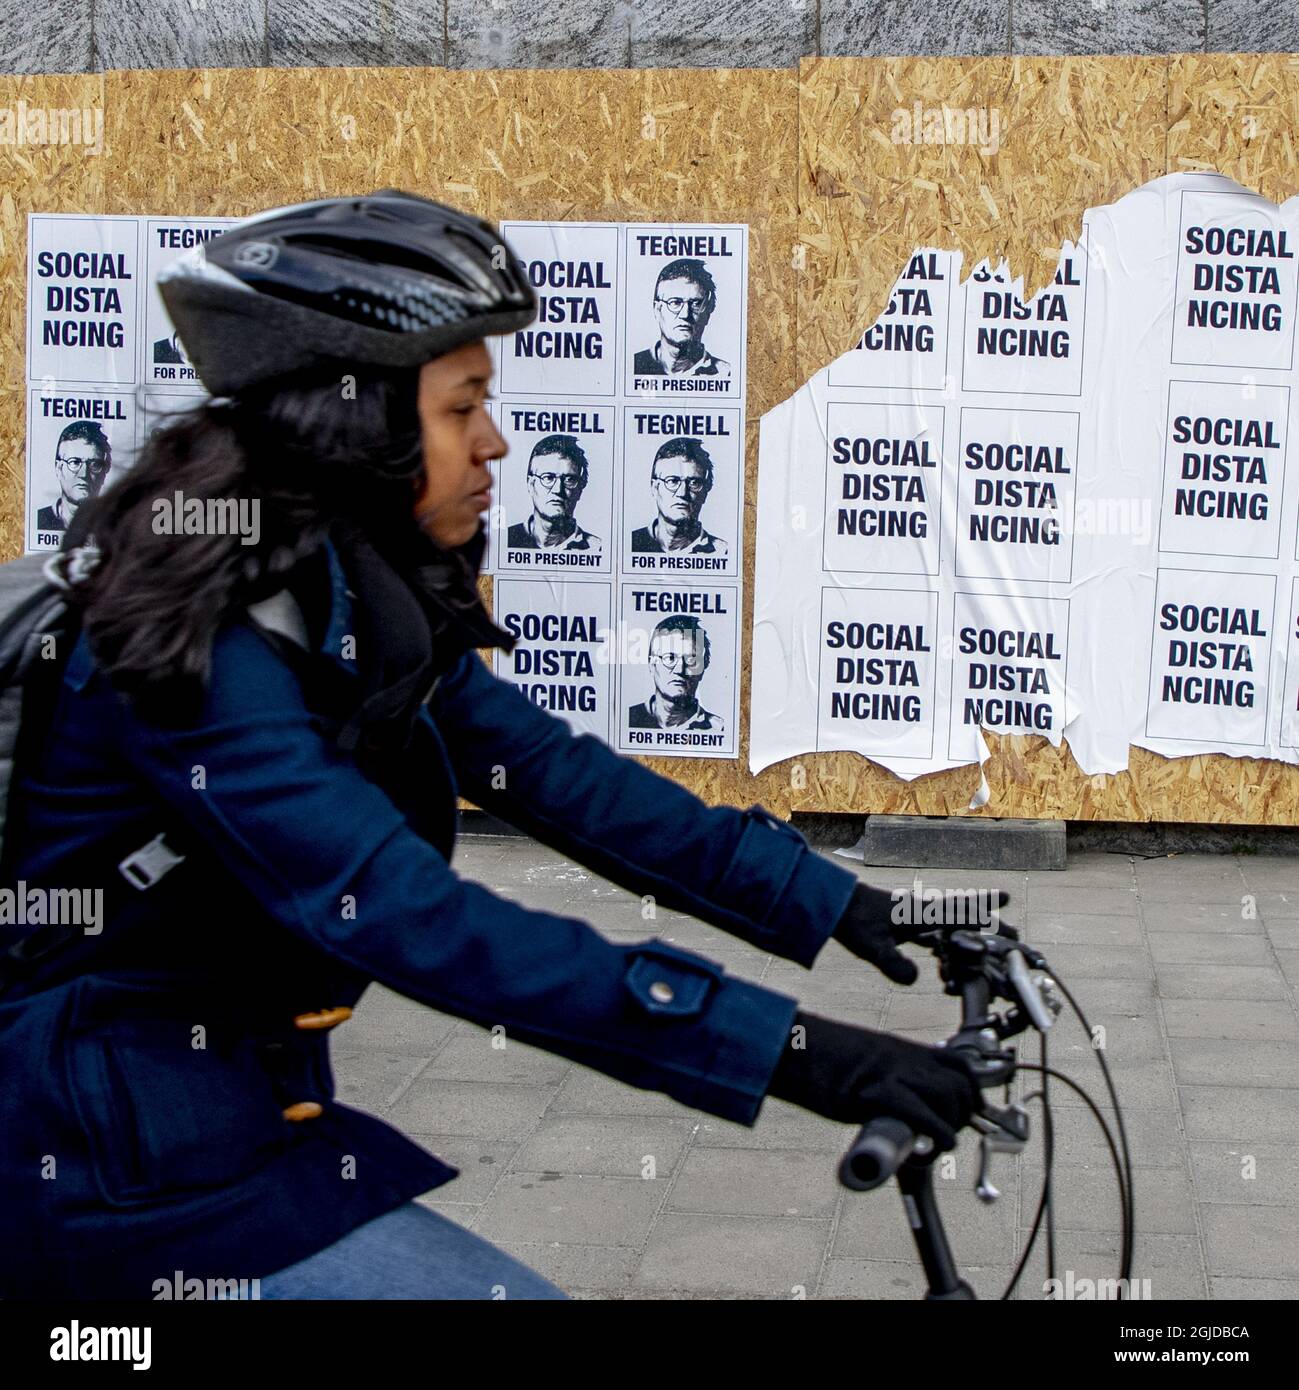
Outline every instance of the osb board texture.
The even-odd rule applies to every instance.
[[[449,200],[489,218],[726,221],[750,225],[750,315],[742,710],[748,709],[757,421],[874,320],[905,252],[925,241],[962,248],[968,262],[1006,254],[1029,294],[1051,276],[1060,239],[1077,234],[1082,212],[1175,167],[1215,167],[1276,198],[1294,191],[1295,76],[1284,55],[1183,58],[809,60],[795,71],[689,70],[449,72],[436,69],[251,69],[0,78],[0,105],[98,106],[105,112],[105,152],[89,159],[74,148],[4,149],[0,189],[0,283],[5,289],[0,347],[0,556],[20,551],[24,437],[25,235],[28,211],[242,216],[280,203],[399,186]],[[1214,756],[1169,761],[1134,748],[1129,774],[1087,780],[1067,753],[1034,736],[991,737],[990,804],[968,813],[979,770],[960,769],[907,783],[851,754],[813,755],[749,776],[746,726],[737,762],[643,759],[711,801],[799,810],[1294,824],[1299,773],[1279,763]],[[892,109],[919,100],[925,105],[996,106],[1002,114],[1000,153],[986,158],[970,147],[894,146],[888,138]],[[1254,121],[1223,128],[1223,112],[1254,104],[1274,113],[1269,141],[1258,144]],[[808,248],[801,271],[792,253],[796,241]]]
[[[799,238],[808,248],[798,290],[797,374],[801,382],[850,346],[885,307],[890,287],[913,247],[928,244],[962,250],[966,275],[983,258],[1006,259],[1030,296],[1053,277],[1061,242],[1079,236],[1083,213],[1167,172],[1188,168],[1214,168],[1278,200],[1299,191],[1294,131],[1299,127],[1299,70],[1287,55],[1204,55],[1174,58],[811,59],[800,71]],[[806,787],[767,793],[784,809],[1141,821],[1292,824],[1299,820],[1299,769],[1274,761],[1213,755],[1171,760],[1133,746],[1128,772],[1088,779],[1067,752],[1038,736],[984,734],[993,755],[983,768],[992,796],[979,812],[967,809],[980,781],[974,766],[905,781],[851,753],[802,757]],[[998,152],[985,155],[974,145],[894,144],[892,112],[922,106],[999,111]],[[791,762],[768,770],[789,788]]]
[[[741,222],[750,227],[750,262],[747,493],[756,495],[756,420],[796,388],[793,353],[795,288],[790,269],[796,222],[797,73],[793,70],[455,71],[432,69],[229,69],[194,71],[127,71],[84,77],[0,78],[0,105],[97,106],[104,110],[104,154],[90,158],[73,149],[0,149],[0,208],[0,282],[5,288],[0,354],[0,535],[1,559],[17,554],[22,545],[26,219],[28,211],[245,216],[274,205],[396,186],[454,203],[490,219]],[[748,805],[761,796],[741,762],[642,759],[711,801]],[[752,573],[753,516],[746,517],[746,564]],[[751,595],[746,597],[743,632],[751,622]],[[748,702],[747,663],[741,705]]]

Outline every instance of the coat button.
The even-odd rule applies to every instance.
[[[291,1122],[296,1122],[319,1117],[323,1112],[323,1108],[319,1103],[312,1101],[303,1101],[291,1105],[282,1111],[284,1119]]]
[[[333,1008],[300,1014],[294,1017],[295,1028],[306,1030],[316,1030],[332,1028],[352,1017],[352,1010],[346,1006]]]
[[[649,987],[649,995],[657,1002],[666,1004],[672,1002],[675,996],[673,988],[666,982],[660,980],[652,983]]]

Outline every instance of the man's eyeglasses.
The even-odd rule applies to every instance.
[[[81,459],[68,457],[56,454],[56,462],[74,474],[95,475],[106,471],[109,465],[102,457],[93,457]]]
[[[707,477],[685,477],[677,475],[659,475],[655,474],[652,481],[663,485],[674,493],[680,493],[684,490],[689,492],[693,496],[707,490],[709,483]]]
[[[552,472],[538,473],[529,471],[528,478],[537,480],[549,491],[553,492],[559,489],[569,492],[575,491],[581,487],[584,481],[580,474],[559,474]]]
[[[656,296],[656,302],[665,305],[673,315],[680,317],[684,313],[693,319],[702,315],[709,307],[709,302],[707,298],[686,299],[680,297],[664,298]]]
[[[688,653],[677,651],[651,653],[650,659],[660,665],[671,669],[675,666],[679,665],[682,671],[689,674],[696,674],[705,669],[706,663],[702,654],[698,652]]]

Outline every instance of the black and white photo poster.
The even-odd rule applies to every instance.
[[[27,437],[28,441],[27,533],[29,550],[57,550],[62,543],[64,534],[79,505],[97,496],[119,471],[129,466],[136,448],[137,412],[133,392],[79,389],[70,384],[52,383],[47,387],[28,389]]]
[[[26,548],[30,551],[57,549],[78,504],[96,495],[129,468],[151,431],[170,415],[207,398],[167,314],[153,282],[159,270],[171,260],[238,220],[231,218],[154,217],[125,215],[31,214],[28,229]]]
[[[744,225],[503,222],[502,226],[539,298],[538,319],[525,330],[488,341],[497,371],[496,399],[487,406],[508,447],[495,463],[487,561],[501,617],[520,643],[496,668],[542,707],[626,750],[670,756],[738,757],[739,624],[742,582],[748,230]],[[76,508],[126,469],[155,429],[207,398],[154,285],[161,268],[238,220],[174,215],[96,217],[54,214],[29,217],[27,548],[56,549]],[[713,583],[704,610],[685,609],[655,638],[655,630],[692,583]],[[618,632],[630,613],[637,637]],[[932,266],[913,277],[930,283]]]
[[[628,752],[703,757],[734,757],[737,748],[738,690],[736,653],[740,613],[737,588],[730,586],[701,587],[628,581],[621,587],[620,664],[617,747]]]
[[[519,252],[542,307],[536,325],[491,344],[500,369],[496,419],[509,450],[494,466],[497,499],[491,514],[489,562],[502,597],[528,593],[538,619],[551,598],[569,612],[602,613],[600,602],[583,603],[584,587],[598,586],[613,614],[606,652],[614,713],[599,733],[622,751],[660,756],[737,758],[744,452],[745,344],[748,238],[745,226],[505,222],[501,229]],[[496,666],[540,704],[552,698],[547,681],[527,680],[503,658]],[[524,664],[535,662],[551,628],[543,628]],[[525,575],[548,577],[550,583],[514,583]],[[554,665],[568,648],[556,638]]]
[[[1086,775],[1123,771],[1134,744],[1171,757],[1213,752],[1299,762],[1299,483],[1294,480],[1298,199],[1278,207],[1217,173],[1167,175],[1085,215],[1080,240],[1062,245],[1053,278],[1030,296],[1007,264],[963,266],[959,252],[918,246],[901,265],[886,309],[854,345],[761,420],[749,750],[752,771],[825,746],[853,750],[907,778],[988,758],[984,730],[1064,740]]]
[[[502,572],[527,571],[569,575],[610,573],[615,546],[612,534],[615,485],[615,409],[610,405],[556,403],[549,405],[510,399],[499,406],[500,428],[510,442],[510,454],[495,466],[497,501],[491,518],[496,570]]]
[[[656,395],[684,401],[740,400],[745,337],[747,240],[742,227],[684,227],[669,225],[633,224],[625,227],[625,389],[628,396]]]

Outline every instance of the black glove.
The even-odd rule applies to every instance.
[[[887,891],[859,882],[832,936],[855,954],[873,964],[895,983],[909,985],[917,978],[917,967],[897,949],[897,942],[917,941],[923,933],[935,930],[939,924],[934,917],[945,915],[951,919],[950,924],[962,924],[951,908],[940,910],[936,899],[930,901],[907,890]],[[998,912],[1010,902],[1010,894],[998,889]],[[999,934],[1018,939],[1016,929],[999,924]],[[978,923],[971,920],[970,928],[978,928]]]
[[[973,1111],[981,1106],[980,1091],[972,1072],[958,1054],[798,1011],[794,1025],[805,1028],[804,1048],[787,1045],[769,1083],[768,1093],[837,1121],[860,1124],[880,1116],[901,1120],[918,1133],[928,1134],[943,1151],[956,1145],[956,1131],[966,1125]]]

